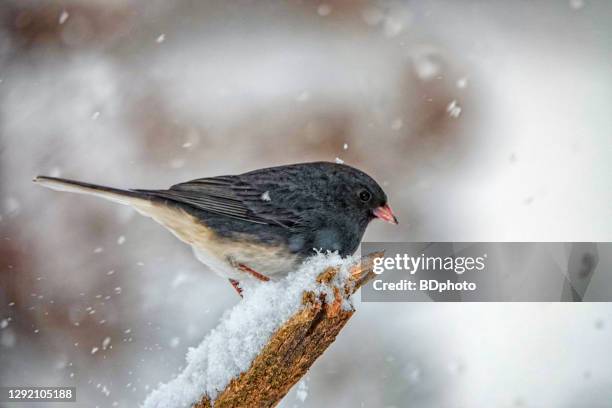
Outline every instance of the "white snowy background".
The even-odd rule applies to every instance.
[[[612,229],[612,3],[592,0],[520,2],[450,1],[257,1],[67,0],[63,1],[3,0],[0,13],[0,385],[75,385],[80,407],[137,407],[158,383],[170,380],[184,365],[187,348],[198,344],[228,308],[240,301],[230,286],[193,259],[190,250],[154,223],[121,207],[87,197],[56,193],[36,187],[29,180],[39,173],[123,187],[162,188],[179,181],[298,161],[339,159],[368,171],[384,185],[401,223],[399,227],[374,222],[365,239],[399,241],[611,241]],[[357,303],[358,312],[333,345],[282,403],[282,407],[585,407],[612,407],[612,307],[608,304],[475,304]]]

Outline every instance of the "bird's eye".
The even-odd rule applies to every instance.
[[[371,198],[372,197],[371,193],[367,190],[361,190],[359,193],[359,197],[361,201],[366,202],[368,202]]]

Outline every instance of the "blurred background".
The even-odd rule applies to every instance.
[[[398,228],[373,222],[364,239],[372,241],[611,241],[612,229],[612,2],[589,0],[527,1],[312,1],[4,0],[0,5],[0,385],[77,386],[78,406],[136,407],[159,381],[167,381],[182,368],[187,348],[198,344],[226,310],[239,301],[232,288],[193,258],[190,250],[158,225],[128,209],[94,198],[56,193],[34,186],[29,180],[39,173],[122,187],[159,188],[198,177],[245,172],[260,167],[311,160],[342,160],[372,174],[384,187],[401,222]],[[334,344],[283,402],[282,407],[612,407],[612,307],[608,304],[515,304],[357,303],[358,312]]]

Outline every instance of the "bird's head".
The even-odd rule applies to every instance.
[[[387,196],[380,185],[372,178],[364,172],[347,165],[330,163],[333,167],[330,174],[331,193],[339,208],[343,211],[349,211],[354,214],[361,222],[367,223],[374,219],[379,219],[394,224],[399,224],[397,219],[388,203]]]

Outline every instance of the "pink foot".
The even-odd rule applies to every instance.
[[[233,279],[229,279],[229,281],[238,294],[241,298],[243,297],[242,292],[242,290],[239,285],[239,282]]]
[[[238,264],[238,268],[244,272],[248,273],[257,279],[261,281],[268,281],[271,279],[270,278],[258,272],[243,264]]]

